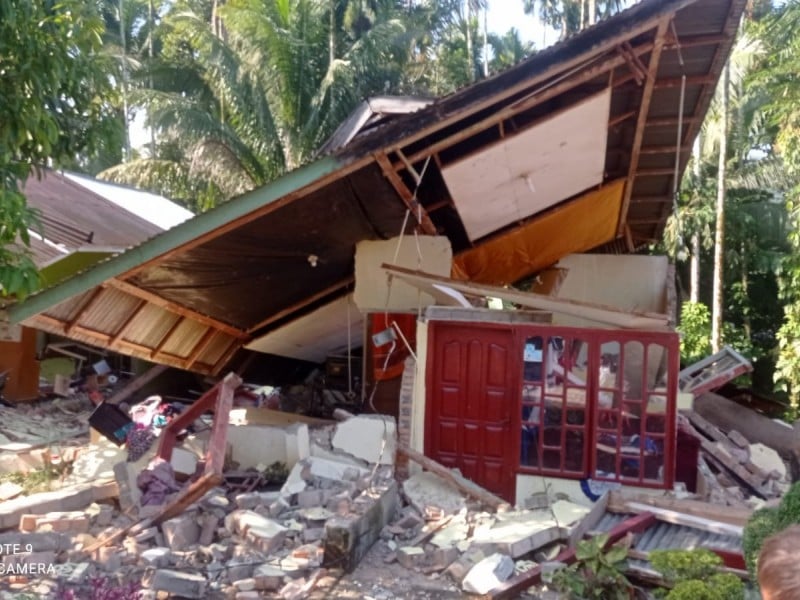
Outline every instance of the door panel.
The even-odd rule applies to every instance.
[[[513,336],[511,330],[437,323],[431,327],[432,360],[428,367],[426,454],[445,465],[458,467],[464,476],[500,496],[513,501],[515,477],[514,442],[512,416],[517,403],[512,346]]]

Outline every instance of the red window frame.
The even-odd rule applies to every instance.
[[[616,330],[532,325],[517,327],[515,342],[520,356],[520,388],[518,418],[517,452],[519,473],[574,479],[591,479],[615,482],[639,487],[670,488],[675,484],[676,411],[679,367],[679,339],[676,333],[633,330]],[[585,388],[565,382],[555,394],[546,390],[546,373],[542,373],[540,382],[525,381],[524,347],[529,338],[542,338],[542,365],[546,364],[551,347],[548,341],[557,337],[563,341],[560,368],[568,373],[573,366],[572,347],[575,341],[587,343]],[[599,374],[603,347],[618,347],[617,375],[614,383],[601,386]],[[583,389],[585,404],[583,419],[576,418],[576,407],[568,402],[571,387]],[[649,374],[655,367],[655,361],[665,366],[666,384],[663,388],[653,386]],[[629,392],[624,373],[641,368],[640,387]],[[641,367],[633,360],[630,366],[625,364],[627,348],[641,351]],[[532,443],[537,449],[536,464],[522,464],[530,455]],[[583,446],[577,468],[575,464],[576,441],[582,438]],[[605,405],[609,397],[614,399],[611,405]],[[555,408],[549,414],[545,404]],[[555,466],[553,458],[558,454],[560,458]],[[551,460],[544,460],[546,451]],[[599,400],[603,392],[604,404]]]

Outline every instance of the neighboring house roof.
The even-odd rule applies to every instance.
[[[103,259],[137,245],[192,216],[191,212],[160,196],[121,186],[110,184],[72,173],[44,170],[40,179],[32,175],[22,187],[28,204],[38,212],[39,225],[29,230],[34,261],[43,270],[47,284],[51,285]],[[59,274],[57,278],[47,277],[47,272]]]
[[[166,364],[208,373],[218,373],[241,346],[345,294],[352,284],[354,247],[360,241],[398,236],[409,208],[413,215],[406,229],[445,235],[451,240],[458,276],[499,284],[511,272],[517,277],[534,273],[570,253],[589,251],[630,252],[659,239],[672,208],[675,182],[679,181],[734,39],[745,0],[645,0],[627,10],[496,75],[406,115],[398,115],[356,135],[365,117],[355,115],[340,148],[258,189],[228,202],[9,309],[10,318],[89,342]],[[502,278],[493,267],[504,263]],[[97,310],[113,303],[117,311]]]
[[[414,97],[394,96],[376,96],[363,101],[337,129],[318,151],[317,155],[326,155],[342,148],[348,144],[357,136],[361,136],[388,121],[393,117],[415,112],[433,103],[435,99]]]

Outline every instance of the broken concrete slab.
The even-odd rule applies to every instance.
[[[154,572],[150,586],[154,590],[167,592],[174,595],[193,599],[201,599],[206,597],[207,582],[205,577],[198,574],[168,569],[159,569]]]
[[[161,530],[167,544],[172,551],[178,551],[185,550],[198,543],[200,536],[201,528],[198,523],[194,512],[183,514],[175,518],[164,521],[161,525]]]
[[[457,513],[466,506],[465,498],[442,478],[430,472],[422,472],[414,475],[403,483],[403,493],[413,507],[424,516],[431,516],[431,509],[440,511],[445,514]]]
[[[5,482],[0,485],[0,502],[6,501],[16,497],[20,495],[25,490],[22,486],[12,482]]]
[[[370,464],[382,464],[393,465],[397,446],[397,437],[396,424],[393,418],[385,415],[361,415],[347,420],[337,425],[332,441],[333,448],[347,453],[363,460]]]
[[[239,469],[245,469],[256,468],[260,465],[270,465],[276,462],[285,464],[290,469],[300,460],[307,458],[310,454],[310,444],[307,424],[297,423],[286,427],[280,427],[253,425],[229,425],[227,432],[227,443],[231,450],[231,459],[239,464]]]
[[[462,588],[469,593],[483,595],[496,588],[502,583],[509,579],[514,573],[515,566],[513,560],[507,555],[500,553],[495,553],[481,561],[471,569],[462,582]]]
[[[780,475],[780,479],[785,479],[787,472],[786,465],[778,453],[773,449],[761,443],[750,444],[750,461],[763,471],[769,473],[776,470]]]
[[[48,512],[82,510],[92,502],[112,498],[118,496],[118,488],[115,482],[100,482],[96,484],[84,484],[47,492],[42,492],[16,498],[0,503],[0,530],[18,527],[22,514],[43,514]]]
[[[513,558],[517,558],[563,537],[565,531],[551,518],[530,514],[496,523],[494,527],[477,529],[472,539],[473,543],[481,545],[488,544]]]

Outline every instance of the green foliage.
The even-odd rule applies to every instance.
[[[678,583],[667,595],[667,600],[720,600],[719,595],[703,581],[693,579]]]
[[[752,515],[744,529],[743,538],[743,547],[746,564],[751,573],[755,575],[757,564],[758,555],[765,539],[793,524],[800,524],[800,483],[795,483],[783,497],[780,504],[777,508],[765,508],[755,511]]]
[[[607,551],[603,550],[608,542],[608,535],[604,534],[579,542],[576,551],[576,562],[560,570],[553,574],[552,583],[557,590],[568,595],[570,599],[625,600],[631,597],[632,586],[623,573],[626,563],[630,540],[626,540],[613,546]]]
[[[708,578],[716,572],[717,567],[722,566],[723,562],[719,556],[706,549],[697,549],[693,550],[657,550],[650,553],[650,561],[655,569],[660,572],[667,581],[674,583],[684,580]]]
[[[76,0],[0,0],[0,115],[0,283],[2,294],[23,297],[35,290],[40,283],[28,249],[30,244],[28,229],[36,229],[35,214],[26,206],[20,186],[35,169],[50,162],[57,164],[73,161],[80,152],[89,155],[100,151],[112,129],[113,110],[106,100],[114,95],[109,79],[95,53],[99,46],[103,25],[92,4]]]
[[[744,596],[744,586],[737,576],[727,573],[718,573],[717,569],[723,565],[722,558],[708,550],[700,548],[692,550],[658,550],[650,553],[650,560],[654,568],[661,573],[672,588],[664,597],[668,600],[694,600],[695,598],[711,600],[742,600]]]
[[[682,364],[691,364],[711,354],[711,344],[710,340],[711,328],[711,316],[708,308],[704,303],[684,302],[681,308],[680,324],[678,330],[681,336],[680,351]]]

